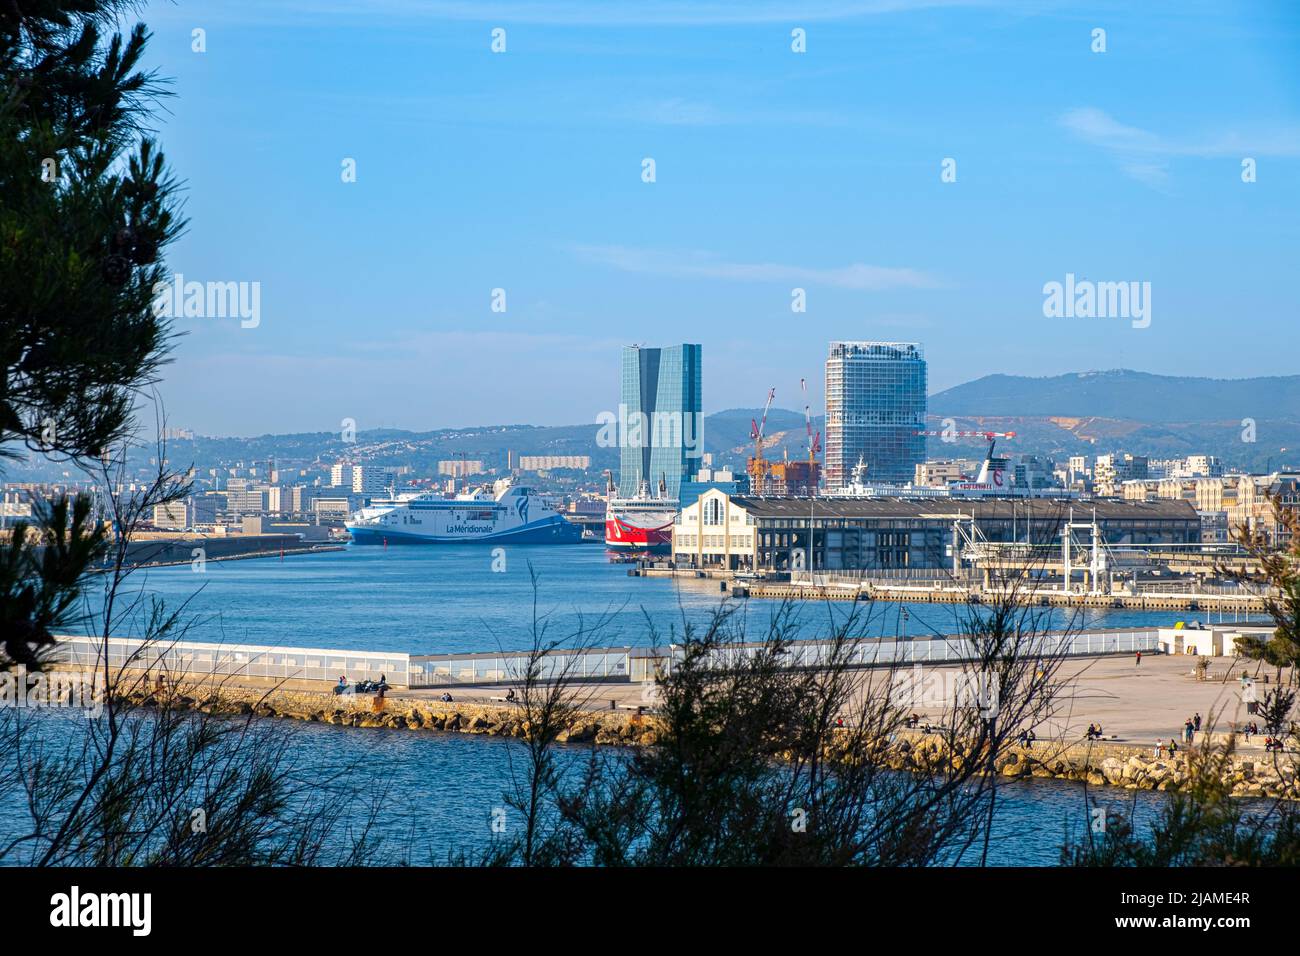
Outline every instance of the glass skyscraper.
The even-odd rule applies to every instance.
[[[627,498],[641,492],[643,481],[653,495],[662,479],[669,497],[678,498],[682,478],[692,476],[700,469],[702,457],[702,405],[701,346],[696,343],[664,348],[625,347],[622,352],[621,397],[619,415],[621,430],[620,471],[618,493]]]
[[[914,479],[915,466],[925,460],[925,437],[915,433],[924,429],[927,409],[927,367],[920,344],[865,341],[831,341],[826,368],[826,424],[825,477],[828,490],[839,490],[852,480],[853,470],[860,457],[867,465],[867,479],[884,482],[906,482]]]

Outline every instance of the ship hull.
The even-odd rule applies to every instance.
[[[630,523],[615,516],[607,517],[605,541],[606,547],[612,550],[660,553],[671,552],[672,532],[672,522],[656,527],[645,527]]]
[[[546,544],[577,543],[581,541],[582,529],[562,518],[481,535],[443,535],[404,531],[390,528],[348,525],[347,529],[351,535],[354,544],[363,546],[384,545],[491,544]]]

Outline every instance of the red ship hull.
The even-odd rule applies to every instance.
[[[658,527],[644,527],[629,523],[615,516],[608,516],[605,524],[607,548],[623,551],[638,551],[667,552],[671,550],[672,522]]]

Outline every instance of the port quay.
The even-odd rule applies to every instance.
[[[529,656],[524,651],[425,655],[357,650],[182,642],[159,644],[115,637],[107,642],[108,668],[126,697],[142,703],[163,687],[200,706],[261,718],[279,717],[352,727],[518,734],[518,705],[507,696],[518,683]],[[1101,759],[1149,759],[1153,741],[1168,742],[1192,711],[1222,715],[1216,736],[1230,737],[1242,760],[1252,759],[1264,741],[1240,737],[1246,703],[1244,673],[1232,655],[1237,637],[1267,635],[1267,626],[1226,624],[1200,627],[1162,626],[1043,632],[1022,652],[1056,659],[1056,675],[1069,690],[1060,707],[1035,726],[1038,739],[1066,758],[1060,769],[1040,768],[1043,775],[1079,780]],[[540,678],[565,677],[578,702],[573,725],[560,743],[643,744],[658,696],[656,677],[670,672],[682,649],[669,647],[600,647],[552,651],[541,659]],[[862,639],[851,646],[864,676],[879,671],[901,695],[894,703],[924,720],[943,720],[951,705],[946,688],[959,690],[970,681],[971,644],[962,636]],[[55,669],[105,673],[103,638],[69,636],[58,640]],[[831,642],[810,639],[789,645],[789,667],[814,669],[827,658]],[[719,653],[716,665],[724,669],[762,645],[736,643]],[[361,681],[384,678],[390,688],[383,696],[354,690]],[[1094,722],[1106,732],[1103,741],[1086,740],[1083,728]],[[338,677],[345,677],[354,691],[335,694]],[[939,689],[934,700],[917,690],[927,687]]]
[[[224,677],[252,685],[281,684],[299,689],[329,690],[341,675],[352,681],[385,679],[394,689],[416,691],[519,683],[529,659],[528,651],[415,655],[394,652],[181,641],[151,642],[138,639],[60,636],[53,659],[58,666],[83,670],[103,670],[105,660],[112,671],[138,672],[174,680],[200,681]],[[1164,627],[1106,628],[1050,632],[1039,635],[1020,653],[1031,656],[1098,657],[1112,655],[1227,655],[1238,636],[1271,633],[1271,627],[1254,625],[1216,625],[1202,628]],[[562,676],[581,682],[645,684],[671,672],[683,649],[677,644],[660,647],[601,647],[550,651],[542,657],[540,677],[548,681]],[[958,664],[977,658],[968,637],[957,635],[908,638],[863,638],[852,641],[852,664],[862,667],[890,667],[915,663]],[[825,663],[834,642],[814,639],[790,642],[788,667],[814,669]],[[719,649],[717,665],[724,668],[765,647],[761,642],[745,642]]]

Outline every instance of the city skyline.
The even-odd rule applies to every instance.
[[[208,435],[329,431],[349,417],[361,427],[438,428],[517,420],[522,398],[538,425],[594,421],[619,383],[604,357],[629,343],[701,342],[711,354],[709,410],[758,405],[769,384],[807,379],[818,408],[823,344],[830,339],[910,339],[927,344],[935,392],[992,373],[1040,375],[1123,367],[1164,374],[1236,377],[1288,373],[1298,293],[1283,280],[1294,258],[1300,155],[1300,88],[1287,68],[1300,44],[1300,18],[1293,9],[1199,3],[1169,11],[1067,3],[833,4],[809,12],[771,5],[656,8],[387,3],[364,19],[332,4],[232,2],[202,13],[150,3],[151,61],[178,93],[157,130],[189,192],[189,231],[168,252],[168,269],[194,282],[258,284],[258,319],[178,317],[179,342],[159,388],[171,422]],[[1075,282],[1145,287],[1148,317],[1047,315],[1044,287]],[[806,31],[805,53],[794,52],[792,30]],[[505,52],[491,52],[496,28],[504,29]],[[644,160],[654,159],[655,182],[643,182]]]

